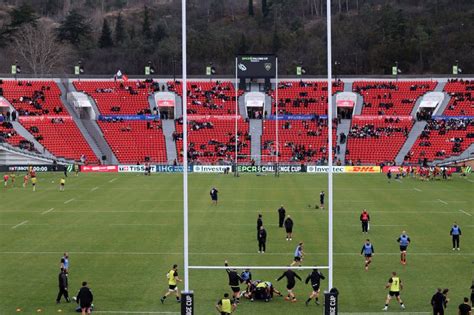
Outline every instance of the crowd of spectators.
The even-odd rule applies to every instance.
[[[190,88],[187,91],[187,97],[191,100],[191,104],[200,107],[207,109],[216,110],[222,110],[226,108],[225,103],[231,101],[235,101],[235,96],[231,96],[229,92],[232,91],[231,86],[223,83],[217,80],[210,89],[203,89],[202,86],[195,84],[191,84]],[[176,89],[181,89],[181,81],[176,81],[174,82],[168,82],[168,90],[179,94],[179,90]],[[187,112],[189,114],[197,114],[199,110],[188,107]],[[227,114],[233,114],[233,110],[227,108]]]
[[[43,107],[43,105],[46,100],[45,91],[48,91],[52,88],[49,86],[41,86],[40,90],[36,90],[30,95],[25,95],[21,96],[17,99],[15,98],[11,100],[12,104],[21,103],[27,103],[32,107],[31,110],[26,108],[19,108],[18,111],[19,116],[34,116],[45,115],[49,114],[49,109]],[[56,114],[62,113],[63,109],[61,106],[55,106],[53,110]],[[24,83],[22,81],[18,81],[18,86],[32,86],[32,83],[28,81]]]
[[[469,126],[474,126],[474,119],[449,119],[445,120],[432,120],[428,121],[425,127],[420,136],[420,140],[424,140],[419,142],[419,146],[424,147],[430,147],[432,144],[430,138],[432,132],[437,132],[438,135],[445,135],[449,131],[453,130],[458,131],[466,131]],[[460,153],[462,150],[462,143],[465,139],[461,137],[452,137],[446,140],[453,144],[451,150],[452,153]],[[443,157],[448,153],[443,149],[435,152],[435,157]],[[470,133],[465,136],[469,138],[474,137],[474,134]],[[412,155],[409,154],[405,157],[406,161],[410,159]],[[424,154],[420,154],[420,156],[424,156]]]
[[[377,127],[373,124],[368,123],[363,125],[353,124],[348,134],[348,137],[353,138],[378,138],[381,136],[391,137],[395,133],[402,133],[406,137],[408,137],[409,131],[408,126],[400,127],[395,125],[400,122],[400,118],[386,118],[384,122],[390,125],[382,126],[377,126]]]
[[[248,147],[248,142],[251,141],[251,135],[247,132],[237,131],[237,139],[234,132],[228,132],[225,136],[227,140],[225,142],[219,141],[215,138],[211,138],[205,143],[196,144],[195,142],[189,142],[188,149],[188,158],[192,161],[197,161],[203,158],[208,158],[211,160],[218,160],[221,162],[228,162],[230,163],[234,161],[235,151],[235,144],[237,140],[237,152],[240,152],[244,147]],[[214,125],[212,122],[200,121],[189,121],[189,127],[191,132],[198,132],[207,129],[214,129]],[[174,141],[183,141],[183,133],[173,132],[172,136]],[[178,124],[182,125],[183,123],[182,117],[175,120]],[[184,152],[180,152],[181,156]]]

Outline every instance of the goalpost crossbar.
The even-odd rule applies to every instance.
[[[240,269],[261,270],[286,270],[290,269],[301,270],[322,269],[329,269],[329,266],[274,266],[188,266],[189,269],[199,269],[203,270],[210,269]]]

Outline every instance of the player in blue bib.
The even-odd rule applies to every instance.
[[[361,251],[361,255],[364,255],[365,259],[365,270],[368,271],[369,266],[372,260],[372,257],[374,253],[374,248],[369,239],[368,238],[362,247]]]
[[[407,248],[411,241],[407,234],[406,235],[406,231],[403,231],[399,238],[397,240],[398,244],[399,242],[400,250],[400,255],[401,263],[405,265],[407,261],[406,260]]]

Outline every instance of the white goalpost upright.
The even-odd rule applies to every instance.
[[[192,293],[189,287],[189,269],[209,270],[233,268],[240,269],[268,270],[297,269],[306,270],[315,268],[328,270],[328,289],[333,288],[333,168],[333,142],[332,129],[333,125],[332,120],[333,112],[332,103],[332,60],[331,37],[331,0],[327,0],[327,68],[328,74],[327,78],[328,86],[328,183],[328,266],[307,266],[301,267],[279,266],[199,266],[189,265],[188,204],[188,135],[187,128],[188,124],[187,109],[187,71],[186,16],[186,0],[181,0],[182,4],[182,92],[183,118],[183,220],[184,230],[183,234],[184,252],[184,287],[183,294],[188,294]],[[236,57],[235,98],[235,165],[237,169],[238,149],[238,77],[237,73],[238,69],[238,62]],[[275,95],[276,101],[275,126],[276,130],[276,162],[278,167],[279,156],[278,121],[278,60],[276,57],[276,91]],[[187,311],[187,300],[182,305],[182,314],[193,314]],[[192,298],[189,301],[193,308],[194,302]]]
[[[183,196],[183,214],[184,236],[183,234],[184,242],[184,275],[183,279],[185,292],[189,292],[189,269],[188,226],[188,153],[188,147],[187,142],[188,138],[187,131],[188,120],[187,115],[187,62],[186,21],[186,0],[182,0],[182,74],[182,100],[183,122]]]
[[[333,289],[333,134],[332,129],[333,125],[332,121],[333,112],[332,103],[332,56],[331,23],[331,0],[327,0],[327,71],[328,93],[328,150],[327,148],[328,156],[328,268],[329,266],[328,285],[329,289]]]

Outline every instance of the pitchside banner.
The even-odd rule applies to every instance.
[[[216,165],[195,165],[193,168],[193,172],[198,173],[223,173],[227,170],[229,172],[233,171],[232,170],[232,166]]]
[[[118,172],[139,173],[145,172],[145,165],[119,165],[118,168]],[[150,165],[150,171],[152,172],[156,172],[156,165]]]
[[[101,173],[105,172],[107,173],[112,172],[116,172],[118,171],[118,167],[115,165],[111,165],[105,166],[101,165],[95,166],[90,166],[84,165],[80,167],[82,173],[83,172],[97,172]]]
[[[329,166],[307,166],[307,172],[310,173],[328,173],[329,171]],[[333,166],[332,168],[332,172],[335,173],[344,173],[345,171],[344,166]]]
[[[237,171],[243,173],[254,173],[271,172],[275,172],[276,169],[274,165],[256,165],[252,166],[250,165],[238,165],[237,167]],[[282,173],[296,173],[305,172],[305,168],[300,165],[279,165],[278,167],[278,171]]]
[[[276,55],[239,55],[237,58],[238,78],[272,78],[276,77]]]
[[[184,167],[183,166],[165,165],[156,165],[156,172],[169,173],[182,173],[184,169]],[[193,167],[189,165],[188,166],[188,172],[192,172],[193,171]]]
[[[347,173],[380,173],[381,171],[381,170],[380,166],[345,166],[344,168],[344,172]]]
[[[63,171],[65,166],[61,165],[9,165],[1,165],[0,168],[0,172],[28,172],[30,168],[30,166],[32,170],[36,172],[42,172],[59,171]]]

